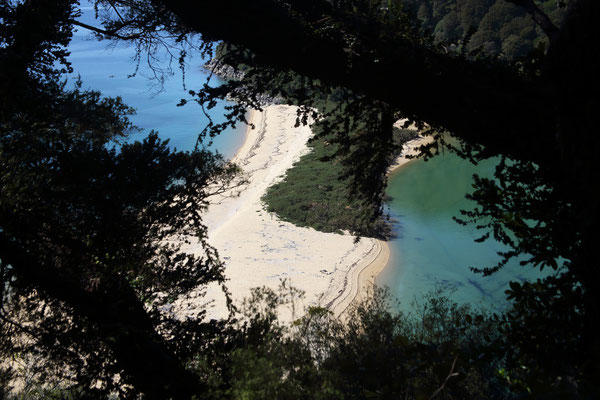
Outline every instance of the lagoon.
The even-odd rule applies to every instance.
[[[508,282],[512,280],[522,281],[538,277],[539,273],[530,266],[520,266],[517,260],[511,262],[492,276],[484,277],[471,271],[469,267],[492,267],[501,259],[496,253],[507,248],[492,239],[481,244],[473,241],[484,233],[476,230],[474,226],[461,226],[451,218],[459,215],[461,209],[472,209],[476,204],[466,199],[465,194],[472,190],[472,174],[491,177],[495,166],[495,160],[487,160],[475,166],[451,153],[436,156],[426,162],[421,159],[412,161],[395,171],[389,179],[387,192],[390,197],[389,208],[397,237],[389,242],[391,255],[389,264],[376,280],[377,286],[388,286],[393,296],[400,301],[400,309],[410,311],[412,302],[438,286],[447,287],[452,299],[458,302],[499,310],[507,305],[505,291],[508,287]]]
[[[463,227],[453,221],[451,216],[458,216],[460,209],[473,207],[463,196],[471,189],[472,173],[491,174],[494,162],[486,162],[476,167],[452,154],[436,156],[429,161],[417,160],[407,164],[389,178],[388,193],[391,197],[388,210],[396,221],[394,225],[397,236],[390,244],[392,257],[388,266],[377,279],[377,284],[389,286],[393,295],[401,301],[401,309],[410,310],[412,301],[439,285],[445,285],[456,289],[452,296],[454,300],[501,309],[506,303],[504,291],[509,280],[522,280],[533,277],[536,273],[529,267],[521,267],[515,261],[493,276],[485,278],[470,271],[469,266],[492,266],[498,259],[496,252],[505,248],[493,241],[482,244],[473,243],[473,239],[480,235],[471,227]],[[205,60],[192,58],[187,66],[185,80],[176,66],[162,87],[150,78],[152,71],[142,63],[136,77],[129,77],[136,69],[131,60],[135,50],[130,47],[107,48],[106,42],[98,42],[83,28],[75,33],[69,48],[74,72],[70,78],[72,82],[80,75],[84,88],[99,90],[106,96],[121,96],[126,104],[135,108],[138,112],[130,119],[143,130],[132,135],[131,140],[140,140],[152,130],[157,130],[161,139],[169,139],[171,148],[186,151],[194,148],[198,134],[208,121],[196,104],[191,102],[182,108],[176,106],[182,98],[190,98],[186,90],[198,88],[206,81],[207,73],[201,67]],[[241,125],[234,130],[222,133],[209,148],[220,152],[227,158],[231,158],[244,141],[246,125]],[[228,102],[221,102],[210,112],[211,118],[221,122]],[[93,13],[89,7],[84,7],[84,20],[93,24]],[[210,84],[219,85],[219,79],[214,77]]]

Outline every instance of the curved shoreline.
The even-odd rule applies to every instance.
[[[352,305],[365,300],[370,297],[375,286],[375,278],[386,268],[390,256],[389,247],[386,242],[378,239],[371,239],[375,243],[369,254],[373,256],[372,260],[367,259],[364,266],[350,269],[350,281],[355,283],[349,287],[345,295],[343,293],[336,299],[332,305],[328,307],[335,317],[342,318],[347,317],[347,312]]]
[[[373,245],[363,258],[359,259],[350,265],[347,275],[343,281],[345,285],[335,298],[327,303],[326,307],[331,310],[336,317],[342,317],[351,305],[367,299],[372,294],[377,276],[386,268],[390,258],[390,249],[388,243],[382,240],[370,238],[363,238],[364,241],[372,241]],[[251,128],[257,118],[259,123],[264,116],[258,111],[250,109],[247,116],[248,123],[245,140],[231,161],[244,163],[252,151],[260,146],[262,135],[258,126],[255,126],[256,132]],[[405,151],[396,161],[393,170],[411,160],[406,158]],[[410,142],[415,148],[427,141],[420,138]],[[322,296],[327,297],[327,291]],[[387,171],[389,175],[393,171]]]
[[[308,126],[294,127],[297,115],[295,107],[279,105],[264,107],[264,112],[254,112],[247,118],[255,124],[255,129],[247,128],[247,138],[232,160],[242,169],[246,183],[218,196],[211,197],[209,208],[203,217],[208,234],[208,243],[222,255],[227,288],[235,305],[250,296],[252,288],[265,286],[277,292],[282,280],[287,280],[287,287],[294,287],[305,294],[294,307],[284,306],[280,308],[281,321],[292,321],[303,313],[306,306],[330,303],[335,306],[348,293],[356,292],[358,274],[376,257],[368,255],[373,251],[374,239],[365,239],[356,243],[352,235],[320,232],[311,228],[299,227],[284,221],[265,211],[262,197],[269,187],[282,179],[288,169],[304,154],[310,150],[306,144],[312,133]],[[206,318],[224,319],[228,312],[224,296],[219,285],[208,286],[204,301],[200,294],[178,304],[177,311],[183,316],[192,314],[209,301],[213,304],[207,311]],[[202,248],[196,244],[192,244],[185,250],[200,254]]]
[[[292,320],[299,316],[297,312],[309,305],[327,306],[337,317],[343,317],[351,305],[372,295],[376,277],[386,268],[390,257],[390,247],[385,241],[365,237],[356,243],[354,236],[319,232],[311,228],[298,227],[266,212],[261,198],[269,187],[279,181],[298,159],[309,150],[306,143],[313,134],[307,126],[293,128],[297,112],[293,107],[279,105],[266,107],[263,112],[250,110],[247,120],[256,127],[247,126],[245,141],[230,161],[240,165],[247,183],[211,200],[211,204],[204,216],[209,242],[223,257],[228,290],[236,303],[249,296],[252,288],[264,286],[277,290],[282,279],[305,293],[304,301],[300,300],[293,310],[280,309],[281,320]],[[206,316],[219,319],[226,316],[227,310],[221,288],[209,286],[205,294],[214,303]],[[418,140],[409,142],[407,149],[397,160],[395,168],[408,162],[406,155],[423,143]],[[201,303],[200,297],[180,306],[181,314],[193,313]]]
[[[349,292],[337,303],[332,305],[330,309],[336,317],[341,317],[343,318],[351,305],[367,299],[372,295],[375,287],[375,281],[380,274],[387,268],[390,260],[391,250],[389,244],[385,241],[374,239],[370,239],[376,241],[378,248],[373,259],[366,262],[362,267],[354,268],[357,272],[353,280],[356,281],[356,285],[349,288]],[[418,154],[418,148],[422,145],[429,143],[433,140],[431,136],[420,136],[404,144],[402,152],[390,167],[387,173],[388,177],[392,174],[397,172],[402,167],[415,159],[406,156],[413,156]]]
[[[239,158],[243,158],[243,154],[242,152],[244,148],[248,145],[251,139],[253,143],[257,140],[252,135],[252,130],[253,130],[252,126],[256,117],[258,111],[253,109],[248,109],[246,119],[248,123],[246,127],[244,141],[241,145],[236,151],[234,155],[230,161],[235,162]]]
[[[415,156],[419,154],[419,147],[426,144],[431,143],[434,139],[430,136],[420,136],[407,142],[403,146],[403,150],[401,154],[397,157],[394,163],[388,169],[387,173],[388,177],[392,174],[396,172],[403,166],[412,161],[416,158],[408,158],[408,156]]]

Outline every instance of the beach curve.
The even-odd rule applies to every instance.
[[[274,105],[265,107],[263,112],[251,111],[248,118],[256,127],[248,130],[246,139],[233,160],[243,171],[247,184],[223,196],[211,199],[211,204],[204,216],[204,222],[207,227],[209,244],[216,248],[225,267],[226,285],[235,304],[250,296],[252,288],[264,286],[277,290],[282,280],[306,294],[292,309],[280,309],[281,319],[291,321],[301,316],[297,311],[309,306],[321,306],[329,304],[332,309],[339,309],[338,305],[347,290],[356,290],[353,277],[360,277],[366,261],[372,261],[379,252],[371,254],[379,248],[376,239],[364,238],[357,242],[353,235],[320,232],[311,228],[299,227],[279,219],[276,215],[266,212],[262,199],[268,188],[282,179],[286,172],[303,155],[309,151],[307,143],[312,134],[310,127],[301,125],[295,128],[297,108],[292,106]],[[176,313],[182,316],[197,314],[199,308],[207,306],[207,299],[213,303],[207,309],[207,318],[225,318],[228,312],[222,291],[218,285],[209,285],[204,298],[198,296],[179,301]],[[198,244],[190,244],[183,250],[201,255],[202,249]]]
[[[389,245],[386,241],[380,240],[376,240],[373,249],[359,265],[357,268],[353,269],[353,279],[354,285],[349,285],[348,290],[341,294],[336,302],[329,305],[329,309],[333,312],[336,317],[344,317],[346,313],[353,304],[357,304],[369,298],[372,294],[376,285],[375,281],[388,265],[391,253]],[[430,136],[420,136],[407,142],[403,146],[403,150],[388,169],[387,175],[389,176],[398,171],[405,165],[415,158],[411,158],[418,155],[420,146],[430,143],[434,139]]]
[[[357,241],[349,234],[323,233],[310,228],[296,226],[265,211],[262,199],[268,188],[282,179],[286,172],[303,155],[309,151],[307,143],[312,134],[309,126],[296,126],[297,107],[273,104],[262,111],[250,110],[247,119],[255,128],[248,127],[245,141],[231,161],[241,167],[247,183],[224,194],[210,199],[211,204],[204,216],[209,243],[216,248],[225,266],[226,285],[235,304],[250,296],[252,288],[264,286],[277,290],[283,279],[291,286],[304,292],[304,297],[288,309],[280,309],[281,319],[288,322],[296,319],[307,306],[320,306],[329,308],[335,316],[342,317],[351,305],[368,298],[372,293],[376,278],[387,266],[391,250],[386,242],[372,238],[362,238]],[[177,315],[190,316],[198,313],[199,308],[207,308],[207,318],[227,318],[228,312],[225,297],[220,287],[214,283],[205,290],[206,296],[189,297],[176,305]],[[416,154],[418,147],[431,139],[420,137],[406,144],[403,152],[388,172],[394,171],[411,160],[405,156]],[[200,255],[203,247],[192,243],[184,250]]]

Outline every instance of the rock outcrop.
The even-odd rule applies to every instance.
[[[236,69],[230,65],[221,63],[217,63],[213,58],[203,66],[206,69],[213,72],[217,76],[222,79],[240,81],[245,77],[245,71],[240,69]],[[276,104],[286,103],[282,98],[269,95],[265,93],[256,94],[256,99],[259,106],[263,107]],[[248,97],[244,95],[245,88],[241,88],[238,90],[228,94],[228,100],[236,101],[237,99]]]

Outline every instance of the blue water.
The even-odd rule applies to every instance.
[[[387,267],[377,279],[376,284],[389,286],[393,295],[400,300],[400,308],[407,311],[412,308],[411,303],[439,285],[454,288],[451,298],[460,303],[468,303],[494,309],[501,309],[506,305],[505,292],[509,281],[531,279],[541,275],[529,266],[520,266],[516,260],[488,278],[470,271],[469,267],[486,267],[495,265],[500,259],[496,252],[507,249],[492,239],[482,243],[473,242],[482,234],[472,226],[462,226],[452,220],[452,216],[460,216],[460,209],[473,209],[474,203],[465,199],[465,194],[472,190],[472,175],[492,176],[495,163],[490,160],[475,166],[453,154],[445,154],[434,157],[429,161],[417,160],[405,165],[391,176],[388,185],[388,193],[392,198],[389,204],[391,215],[397,221],[394,227],[398,237],[390,242],[391,260]]]
[[[161,138],[170,140],[170,147],[186,151],[194,148],[199,133],[206,125],[208,121],[198,104],[191,102],[181,108],[176,106],[182,98],[189,99],[188,90],[199,89],[206,81],[207,73],[200,67],[205,63],[200,57],[188,59],[184,82],[176,60],[172,64],[173,75],[168,77],[162,87],[156,79],[151,79],[152,71],[143,61],[140,65],[139,71],[134,77],[128,78],[137,69],[132,59],[136,50],[132,47],[107,48],[108,42],[104,41],[100,42],[93,38],[88,30],[79,27],[74,35],[69,48],[71,54],[69,58],[74,69],[71,82],[79,75],[83,83],[83,88],[101,91],[103,95],[113,97],[120,96],[126,104],[136,109],[137,113],[131,118],[132,122],[143,130],[132,135],[132,139],[142,139],[152,130],[158,131]],[[241,124],[236,129],[225,132],[214,139],[214,144],[208,149],[217,150],[227,158],[231,158],[244,141],[245,125]],[[79,19],[91,25],[99,25],[94,19],[93,7],[88,2],[82,1],[83,16]],[[208,112],[214,122],[222,122],[227,102],[221,102]],[[221,83],[218,78],[212,77],[210,85],[217,85]]]
[[[481,245],[472,241],[480,235],[471,227],[463,227],[453,221],[451,216],[459,216],[459,210],[473,206],[463,197],[471,188],[471,174],[492,175],[493,161],[475,167],[453,155],[448,154],[435,157],[426,163],[421,160],[411,162],[402,168],[389,179],[388,192],[392,199],[389,205],[392,216],[397,220],[395,227],[398,237],[390,243],[392,257],[388,266],[377,280],[377,285],[387,285],[401,302],[401,308],[410,310],[412,301],[440,284],[455,288],[452,298],[458,301],[484,305],[488,307],[501,307],[506,303],[504,291],[509,280],[522,280],[538,275],[529,267],[522,267],[514,262],[490,277],[485,278],[470,271],[469,266],[483,267],[494,265],[498,260],[497,251],[505,249],[499,244],[491,240]],[[155,80],[149,79],[153,72],[143,63],[135,77],[129,78],[136,68],[132,61],[134,47],[107,48],[107,43],[94,40],[88,31],[82,28],[75,33],[69,49],[74,72],[72,79],[80,74],[84,88],[99,90],[106,96],[121,96],[127,105],[137,108],[137,114],[130,119],[144,131],[133,134],[132,139],[141,139],[151,130],[157,130],[161,138],[170,140],[170,146],[182,150],[190,150],[195,146],[198,134],[208,122],[197,103],[190,103],[183,107],[176,107],[181,98],[189,98],[186,90],[199,88],[205,81],[207,74],[201,67],[204,61],[198,58],[188,60],[184,85],[181,73],[175,62],[172,75],[161,88]],[[230,159],[243,142],[245,125],[221,134],[210,148],[218,151]],[[220,102],[209,114],[217,122],[222,121],[227,102]],[[92,7],[87,3],[82,2],[84,14],[81,18],[85,23],[94,24]],[[210,83],[216,86],[220,83],[216,77]]]

